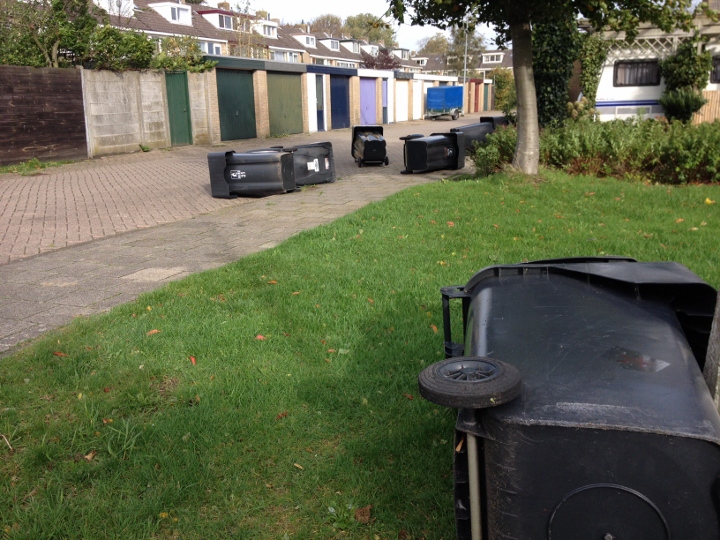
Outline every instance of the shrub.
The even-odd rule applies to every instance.
[[[564,127],[542,129],[540,143],[540,162],[545,166],[560,169],[573,174],[588,174],[621,178],[640,178],[655,182],[675,184],[693,182],[720,183],[720,122],[709,124],[694,125],[654,120],[633,120],[605,122],[574,121],[569,120]],[[516,138],[516,129],[511,126],[491,134],[475,154],[475,163],[478,176],[488,174],[511,162]]]
[[[658,102],[663,106],[667,120],[677,120],[684,123],[688,123],[696,112],[700,110],[707,101],[705,98],[691,87],[683,87],[675,90],[666,90]]]
[[[508,119],[513,123],[515,122],[515,115],[514,111],[517,107],[517,98],[513,73],[510,69],[498,68],[493,71],[493,75],[495,91],[495,103],[494,108],[501,110]]]

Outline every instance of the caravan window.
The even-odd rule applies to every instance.
[[[720,83],[720,55],[712,58],[712,69],[710,77],[710,83]]]
[[[617,61],[614,66],[614,87],[635,86],[656,86],[660,84],[660,77],[659,62],[656,60],[644,60],[640,61]]]

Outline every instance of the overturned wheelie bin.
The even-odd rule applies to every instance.
[[[238,153],[233,151],[208,153],[208,159],[212,197],[228,198],[240,196],[264,196],[289,192],[295,190],[299,186],[332,182],[336,180],[332,144],[328,142],[321,142],[285,148],[277,146]]]
[[[491,133],[496,129],[492,122],[481,122],[450,129],[450,131],[454,133],[459,132],[463,133],[465,140],[465,145],[466,153],[469,154],[474,150],[474,143],[483,144],[486,140],[487,135]]]
[[[292,153],[284,152],[281,147],[276,147],[239,153],[233,151],[225,152],[213,152],[208,154],[208,161],[210,177],[211,191],[213,197],[226,198],[241,196],[261,196],[284,193],[295,190],[296,186]]]
[[[400,172],[404,174],[419,173],[445,169],[455,170],[464,168],[465,154],[465,139],[463,133],[457,132],[449,133],[436,133],[426,136],[419,134],[413,134],[399,138],[405,142],[404,149],[404,158],[405,170]]]
[[[352,128],[352,139],[351,154],[360,168],[365,164],[371,163],[389,165],[389,159],[387,156],[386,141],[383,136],[383,127],[379,125],[359,125]]]
[[[329,142],[320,142],[301,145],[283,149],[287,152],[292,152],[296,185],[301,186],[336,182],[336,178],[334,158],[332,144]]]
[[[720,538],[720,419],[702,374],[717,292],[685,267],[673,262],[643,263],[621,258],[580,258],[488,267],[474,275],[464,286],[446,287],[442,291],[447,359],[427,367],[419,376],[420,394],[438,404],[458,409],[454,450],[455,512],[458,539],[641,540]],[[454,342],[449,305],[454,298],[462,302],[462,342]]]

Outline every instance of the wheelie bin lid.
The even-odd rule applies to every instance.
[[[495,358],[514,365],[521,373],[523,385],[519,398],[484,412],[500,421],[520,424],[637,431],[695,438],[720,444],[720,419],[701,372],[716,300],[716,290],[685,267],[675,262],[637,262],[632,259],[607,257],[562,259],[486,267],[470,278],[461,293],[471,303],[466,329],[465,355]]]

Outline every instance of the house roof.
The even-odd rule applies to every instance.
[[[133,0],[136,7],[131,16],[124,16],[110,15],[110,21],[112,25],[121,28],[126,28],[144,32],[165,35],[184,35],[222,41],[233,40],[235,33],[231,30],[222,30],[215,27],[197,12],[206,6],[200,6],[188,4],[184,5],[190,8],[192,26],[173,23],[167,20],[150,6],[150,4],[158,3],[151,0]]]
[[[512,49],[497,49],[493,50],[488,50],[483,52],[480,56],[479,61],[474,69],[481,70],[491,70],[500,67],[508,69],[512,69],[513,65],[513,56]],[[498,53],[503,54],[502,61],[500,62],[483,62],[484,56],[494,53]]]

